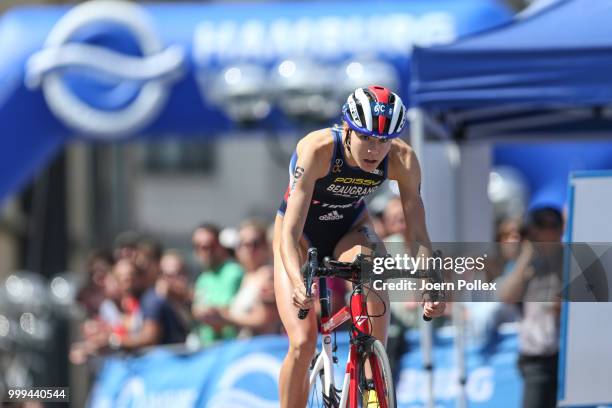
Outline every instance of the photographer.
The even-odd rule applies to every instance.
[[[561,279],[563,260],[563,248],[561,242],[563,230],[563,220],[561,212],[557,208],[545,207],[530,211],[528,216],[525,238],[521,245],[521,250],[513,270],[505,280],[500,288],[500,299],[507,303],[521,303],[521,313],[519,343],[519,368],[524,381],[523,407],[556,407],[559,336],[559,327]]]

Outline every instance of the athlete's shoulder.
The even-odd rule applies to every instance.
[[[417,158],[416,157],[414,150],[408,143],[401,139],[397,138],[391,140],[391,147],[389,153],[390,159],[398,160],[405,164]]]
[[[407,143],[399,138],[391,139],[391,147],[389,153],[389,178],[396,179],[400,174],[418,167],[418,161],[414,149]]]
[[[332,135],[332,131],[329,127],[323,129],[317,130],[310,133],[301,139],[298,143],[296,149],[298,156],[312,154],[316,156],[323,156],[330,160],[334,149],[334,139]]]

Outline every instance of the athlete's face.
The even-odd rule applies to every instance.
[[[350,144],[350,150],[353,157],[356,161],[359,167],[365,171],[371,172],[375,170],[389,152],[391,144],[389,139],[385,138],[378,138],[358,133],[351,129],[349,130]]]

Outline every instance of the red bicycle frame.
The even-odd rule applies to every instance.
[[[350,319],[352,320],[352,327],[350,333],[351,340],[343,387],[343,396],[340,407],[344,408],[346,391],[344,387],[349,386],[348,402],[350,408],[358,408],[360,372],[361,368],[359,358],[362,353],[362,345],[370,338],[370,317],[368,313],[362,286],[355,286],[350,301],[350,306],[345,306],[332,316],[329,316],[329,298],[325,278],[320,278],[319,283],[320,290],[321,318],[321,331],[324,345],[331,340],[330,334],[342,324]],[[369,360],[375,388],[377,395],[384,395],[384,382],[380,372],[380,368],[377,359],[373,358]],[[378,401],[381,408],[387,408],[387,401],[383,398]]]

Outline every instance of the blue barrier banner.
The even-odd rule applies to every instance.
[[[197,407],[220,408],[278,408],[278,374],[287,349],[287,339],[279,336],[267,336],[246,340],[226,342],[193,354],[182,354],[162,349],[155,350],[144,356],[133,358],[110,358],[106,360],[93,389],[89,406],[93,408],[121,407],[165,407],[180,408]],[[517,351],[517,339],[515,333],[502,335],[494,351],[483,354],[477,345],[469,346],[465,353],[467,376],[466,390],[468,404],[472,407],[511,407],[520,405],[521,385],[516,367]],[[427,400],[426,374],[422,367],[421,352],[415,334],[408,337],[410,350],[401,360],[401,371],[397,387],[398,407],[407,408],[424,407]],[[454,407],[460,391],[454,357],[452,338],[438,336],[435,341],[434,352],[434,379],[437,407]],[[337,384],[341,382],[348,352],[348,335],[340,332],[337,337],[339,363],[335,371]]]
[[[520,407],[521,389],[521,381],[516,365],[518,354],[518,340],[515,334],[502,336],[494,349],[485,351],[478,345],[471,345],[465,351],[465,359],[467,378],[465,389],[467,396],[467,402],[470,407]],[[437,407],[455,407],[457,399],[461,392],[459,384],[459,371],[455,363],[456,359],[452,338],[443,338],[437,337],[434,347],[434,393]],[[412,408],[425,407],[427,400],[427,376],[422,363],[422,351],[417,342],[410,342],[411,349],[402,359],[400,376],[396,391],[398,403],[398,407]]]

